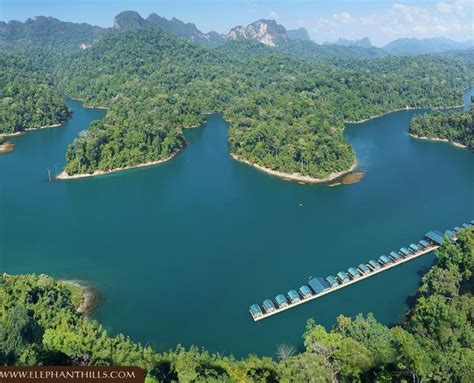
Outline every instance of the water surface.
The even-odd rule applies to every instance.
[[[86,280],[102,292],[103,301],[94,316],[112,333],[122,332],[161,349],[194,344],[216,351],[240,356],[249,353],[273,355],[278,344],[287,343],[298,346],[308,317],[329,328],[339,314],[350,315],[373,312],[380,321],[389,324],[401,320],[408,297],[415,293],[422,273],[433,261],[433,255],[423,257],[325,297],[254,324],[247,312],[249,305],[298,287],[311,275],[327,276],[418,240],[428,230],[452,227],[474,218],[473,177],[474,163],[472,154],[448,144],[411,139],[407,133],[410,118],[422,111],[403,111],[390,114],[359,125],[348,126],[345,134],[355,148],[360,165],[366,176],[360,183],[332,188],[320,185],[302,185],[274,178],[229,158],[226,138],[227,125],[219,115],[210,116],[202,128],[186,131],[189,147],[165,164],[101,177],[53,183],[48,183],[48,168],[53,174],[63,168],[65,148],[92,120],[102,118],[105,111],[82,108],[78,102],[69,101],[75,115],[63,128],[36,131],[13,139],[17,149],[11,154],[0,156],[0,270],[10,273],[46,273],[58,278]]]

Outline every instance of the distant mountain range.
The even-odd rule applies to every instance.
[[[463,42],[458,42],[442,37],[438,37],[434,38],[419,39],[413,38],[403,38],[395,40],[383,47],[383,49],[394,55],[402,55],[407,54],[409,55],[435,53],[440,53],[452,50],[457,50],[469,48],[474,46],[474,40],[470,40]]]
[[[336,42],[325,42],[324,45],[332,45],[348,47],[371,48],[380,49],[392,55],[414,55],[421,54],[440,53],[455,50],[459,50],[474,47],[474,40],[470,40],[463,42],[459,42],[442,37],[428,38],[424,39],[408,38],[401,38],[393,41],[381,48],[377,48],[372,45],[369,39],[366,37],[360,40],[348,40],[339,38]]]
[[[248,40],[258,42],[270,47],[277,47],[287,52],[304,51],[315,55],[327,48],[340,53],[343,46],[348,49],[347,53],[352,55],[383,56],[388,54],[397,55],[407,55],[437,53],[474,47],[474,41],[458,42],[445,38],[435,38],[425,39],[405,38],[396,40],[381,48],[374,47],[367,37],[357,40],[349,40],[341,38],[334,42],[327,42],[321,45],[312,42],[306,29],[288,30],[282,25],[273,20],[258,20],[246,26],[237,26],[233,28],[226,34],[220,34],[213,31],[206,33],[202,32],[192,23],[187,23],[175,18],[167,19],[154,13],[150,14],[146,19],[141,17],[136,11],[125,11],[117,15],[114,19],[114,26],[110,28],[104,28],[83,23],[64,22],[54,18],[41,16],[31,18],[24,22],[14,21],[4,22],[0,21],[0,49],[44,47],[63,47],[67,49],[88,48],[109,32],[153,28],[157,28],[181,38],[204,46],[217,47],[233,40],[237,41]]]
[[[366,37],[359,40],[349,40],[341,38],[334,42],[325,42],[324,45],[335,45],[339,46],[352,47],[369,48],[373,47],[368,37]]]

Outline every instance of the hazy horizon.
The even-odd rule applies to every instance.
[[[86,23],[103,27],[112,27],[115,15],[127,10],[135,10],[145,19],[151,12],[170,19],[174,17],[187,23],[193,23],[203,32],[215,31],[224,34],[237,25],[245,26],[259,19],[272,19],[290,29],[306,28],[312,40],[320,44],[327,41],[333,42],[340,38],[351,40],[357,40],[368,37],[374,46],[383,46],[392,41],[401,38],[415,38],[420,39],[438,37],[444,37],[461,43],[473,39],[473,7],[470,1],[461,0],[449,1],[407,1],[401,2],[382,0],[377,2],[364,0],[356,3],[345,0],[336,0],[329,4],[317,1],[313,2],[303,0],[291,1],[274,1],[238,0],[230,4],[219,0],[207,0],[196,2],[177,0],[173,1],[165,0],[152,1],[148,0],[139,0],[131,2],[126,0],[96,2],[89,0],[78,0],[72,3],[65,3],[59,0],[50,0],[46,2],[39,2],[32,0],[2,0],[0,4],[0,20],[7,22],[12,20],[25,21],[30,18],[41,16],[54,17],[63,21]]]

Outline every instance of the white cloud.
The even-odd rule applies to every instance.
[[[443,1],[439,1],[436,5],[437,10],[442,13],[455,13],[459,15],[465,15],[471,8],[471,13],[472,11],[472,2],[469,0],[456,0],[450,3]]]
[[[355,22],[356,21],[349,12],[342,12],[341,13],[337,13],[333,15],[333,18],[337,21],[343,24],[350,24]]]
[[[382,10],[365,14],[357,14],[346,11],[336,13],[329,17],[316,19],[315,24],[319,37],[318,41],[333,38],[336,34],[351,39],[367,36],[371,37],[375,43],[382,45],[391,40],[402,37],[416,37],[421,38],[437,36],[444,36],[459,40],[465,40],[471,38],[474,27],[472,15],[474,3],[470,0],[441,0],[433,4],[421,3],[417,5],[407,4],[401,0]]]

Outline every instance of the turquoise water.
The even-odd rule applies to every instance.
[[[257,323],[252,322],[247,312],[249,305],[298,287],[311,275],[327,276],[418,240],[427,230],[449,228],[474,218],[473,177],[474,163],[472,154],[448,144],[411,139],[407,134],[409,119],[422,111],[400,111],[346,129],[347,137],[355,148],[360,165],[367,175],[360,183],[341,187],[301,185],[269,176],[229,158],[226,139],[227,125],[219,115],[211,116],[202,128],[187,131],[188,147],[166,164],[88,179],[48,183],[48,168],[54,173],[63,167],[66,145],[94,119],[102,118],[104,111],[82,108],[78,102],[69,101],[75,115],[63,128],[36,131],[14,139],[16,151],[0,157],[0,269],[9,273],[46,273],[58,278],[85,280],[98,289],[103,297],[95,316],[111,333],[123,332],[136,340],[149,343],[160,349],[194,344],[227,354],[243,355],[249,353],[273,355],[279,343],[300,346],[306,320],[311,317],[323,325],[331,326],[339,314],[350,315],[373,312],[380,321],[388,324],[400,321],[408,300],[416,291],[422,273],[433,262],[433,255],[428,255],[337,292]]]

